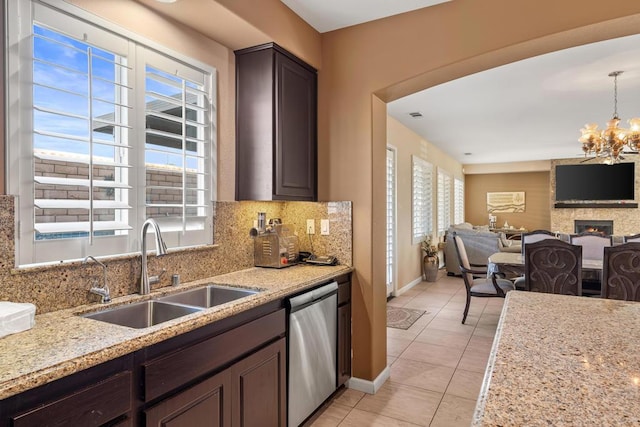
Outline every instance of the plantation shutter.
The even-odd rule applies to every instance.
[[[34,22],[32,51],[33,147],[33,200],[35,240],[47,240],[71,237],[88,236],[91,241],[94,236],[125,234],[130,228],[128,210],[130,211],[128,175],[130,153],[129,134],[130,86],[128,82],[129,69],[126,55],[99,47],[96,43],[112,46],[122,52],[128,51],[128,41],[99,29],[80,25],[83,40],[50,29]],[[36,6],[33,20],[70,19],[54,17],[49,9]]]
[[[394,260],[394,243],[395,215],[396,167],[395,150],[388,147],[386,161],[386,183],[387,187],[386,200],[386,281],[388,287],[393,283],[394,274],[393,270]]]
[[[431,234],[433,229],[432,220],[432,176],[433,166],[429,163],[417,156],[412,156],[412,238],[414,244],[418,243],[427,235]]]
[[[9,23],[7,72],[8,109],[8,192],[17,194],[16,265],[24,265],[79,259],[89,255],[106,256],[137,252],[140,248],[139,230],[146,219],[152,217],[159,223],[166,243],[172,248],[211,244],[213,240],[212,200],[215,194],[215,70],[207,65],[148,43],[103,21],[94,23],[47,4],[26,1],[14,3],[17,18]]]
[[[166,61],[160,56],[152,55],[146,52],[147,63],[145,71],[145,115],[146,119],[145,140],[146,195],[145,200],[146,217],[156,219],[163,230],[185,232],[204,230],[210,208],[210,188],[211,184],[210,161],[210,137],[211,127],[207,75],[201,71]],[[158,171],[164,172],[161,176]]]
[[[439,234],[443,234],[450,227],[451,195],[451,176],[445,171],[439,169],[438,173],[437,192],[438,200],[437,204],[438,208],[438,230]]]
[[[464,181],[455,178],[454,183],[454,224],[459,224],[465,222],[464,209]]]

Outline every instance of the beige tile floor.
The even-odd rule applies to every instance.
[[[425,426],[440,427],[469,426],[481,386],[493,339],[504,300],[499,298],[472,298],[469,314],[465,325],[460,324],[466,295],[462,278],[448,277],[442,270],[435,283],[422,282],[400,296],[389,301],[390,305],[426,310],[425,314],[407,330],[387,328],[387,357],[391,372],[390,378],[374,396],[346,388],[331,400],[311,425],[315,427],[352,426]]]

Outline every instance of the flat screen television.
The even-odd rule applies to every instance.
[[[613,165],[599,164],[556,165],[556,201],[583,200],[595,201],[600,200],[608,200],[612,201],[623,200],[635,200],[635,163],[621,163]]]

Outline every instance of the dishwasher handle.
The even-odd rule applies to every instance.
[[[291,311],[295,311],[314,302],[322,299],[332,294],[337,292],[338,286],[337,282],[334,281],[326,285],[305,293],[289,299],[288,301],[291,309]]]

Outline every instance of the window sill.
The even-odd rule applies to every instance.
[[[32,264],[10,268],[10,275],[28,274],[53,270],[57,268],[64,268],[80,266],[82,262],[81,258],[72,260],[52,262],[39,264]],[[168,254],[169,256],[174,253],[199,252],[219,247],[219,244],[215,244],[208,245],[201,245],[178,248],[168,248]],[[130,253],[113,256],[96,257],[101,261],[108,262],[126,261],[140,256],[140,252],[133,252],[135,253]]]

